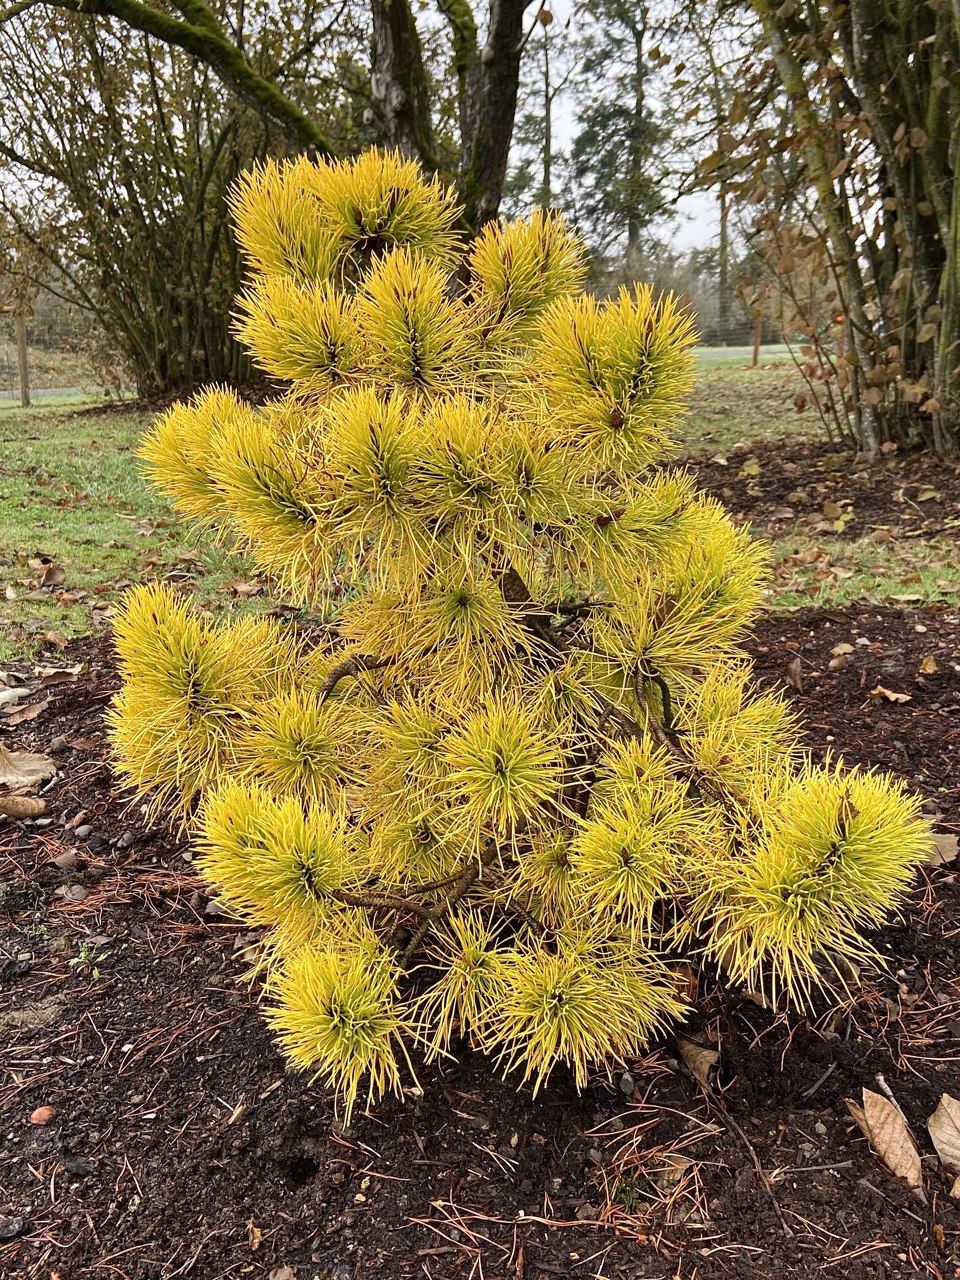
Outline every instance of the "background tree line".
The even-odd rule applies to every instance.
[[[590,0],[555,10],[528,0],[347,0],[309,3],[294,14],[273,0],[19,0],[0,15],[0,80],[8,106],[0,123],[0,197],[8,271],[43,282],[92,313],[131,367],[142,392],[174,390],[245,373],[227,319],[239,276],[223,196],[237,172],[265,154],[302,151],[347,156],[375,143],[398,147],[460,188],[465,236],[492,218],[542,205],[564,209],[590,246],[595,284],[603,290],[642,276],[684,288],[714,338],[753,320],[780,323],[809,379],[812,399],[836,434],[876,454],[888,440],[923,443],[950,454],[960,440],[958,262],[960,212],[954,176],[960,156],[960,10],[956,0],[784,0]],[[680,260],[669,247],[678,199],[698,190],[717,200],[717,231],[708,249]]]

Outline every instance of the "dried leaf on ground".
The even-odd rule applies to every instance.
[[[884,1096],[864,1088],[862,1108],[850,1099],[846,1099],[847,1108],[875,1151],[894,1175],[905,1180],[918,1196],[925,1201],[920,1155],[901,1111]]]
[[[890,690],[878,684],[875,688],[869,691],[868,696],[871,700],[884,699],[892,703],[899,704],[903,704],[913,700],[910,695]]]
[[[799,656],[795,656],[786,663],[784,669],[784,678],[787,684],[798,693],[803,693],[803,686],[801,668],[801,660]]]
[[[926,860],[928,865],[935,866],[950,865],[956,863],[958,852],[958,835],[941,832],[934,832],[932,848]]]
[[[0,743],[0,785],[15,791],[23,792],[35,789],[40,783],[53,777],[56,772],[56,764],[46,755],[27,752],[11,752]]]
[[[75,683],[85,664],[81,663],[74,666],[66,667],[39,667],[35,669],[35,675],[39,677],[39,688],[42,689],[65,683]]]
[[[14,726],[35,719],[45,711],[50,706],[50,699],[44,699],[38,702],[32,703],[4,713],[3,724]]]
[[[942,1163],[955,1171],[960,1170],[960,1101],[947,1094],[943,1094],[936,1109],[927,1121],[927,1127],[933,1144]]]
[[[678,1048],[683,1061],[706,1093],[710,1091],[710,1072],[719,1061],[720,1055],[718,1051],[702,1045],[682,1035],[677,1035]]]
[[[0,707],[8,706],[12,707],[17,703],[31,696],[32,690],[28,687],[4,687],[0,689]]]
[[[46,802],[39,798],[20,795],[0,795],[0,816],[8,817],[20,820],[38,818],[46,812]]]
[[[935,674],[939,669],[938,664],[935,657],[931,655],[927,655],[922,660],[919,666],[919,673],[924,674]]]

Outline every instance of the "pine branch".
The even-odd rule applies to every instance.
[[[335,666],[328,674],[321,685],[319,691],[321,704],[326,702],[332,694],[341,680],[350,676],[358,676],[364,672],[376,670],[389,666],[398,660],[394,657],[381,657],[366,655],[360,655],[353,658],[347,659]]]

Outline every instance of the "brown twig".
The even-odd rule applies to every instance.
[[[398,660],[394,657],[380,657],[372,655],[358,655],[338,663],[328,674],[321,685],[319,691],[321,704],[325,702],[332,694],[341,680],[349,676],[358,676],[364,672],[376,670],[390,665]]]
[[[751,1141],[746,1133],[739,1124],[722,1106],[717,1106],[717,1112],[723,1121],[739,1138],[750,1156],[756,1172],[774,1209],[784,1233],[787,1238],[792,1238],[795,1234],[786,1221],[769,1179],[764,1170]]]
[[[490,840],[477,856],[470,859],[454,882],[452,889],[445,899],[427,912],[402,953],[402,960],[405,965],[409,964],[427,933],[448,914],[452,907],[470,888],[480,876],[484,868],[492,864],[500,849],[496,841]]]

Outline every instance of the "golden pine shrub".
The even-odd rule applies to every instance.
[[[684,1011],[683,965],[706,956],[736,981],[803,1001],[818,981],[871,951],[866,935],[898,901],[929,844],[916,799],[889,777],[812,765],[797,748],[793,718],[777,696],[754,694],[739,643],[762,596],[764,552],[684,475],[653,468],[682,414],[693,371],[693,327],[676,300],[642,287],[602,303],[583,293],[580,244],[552,214],[486,229],[470,247],[459,244],[452,195],[395,155],[372,152],[351,163],[270,162],[238,183],[233,210],[252,274],[236,324],[258,362],[291,385],[259,410],[215,389],[165,415],[142,447],[149,474],[187,519],[244,550],[293,602],[333,620],[322,646],[294,639],[278,622],[211,623],[156,587],[132,592],[116,630],[123,684],[111,727],[119,773],[156,807],[194,825],[201,873],[226,907],[263,930],[268,1019],[289,1059],[331,1082],[348,1114],[358,1098],[398,1089],[411,1045],[436,1058],[463,1036],[539,1087],[559,1062],[582,1084],[591,1066],[632,1058]]]

